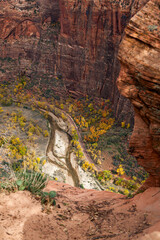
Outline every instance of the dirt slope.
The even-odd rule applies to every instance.
[[[63,240],[83,240],[105,239],[118,240],[140,239],[146,234],[150,233],[154,234],[154,238],[148,238],[148,235],[143,239],[160,239],[156,237],[160,232],[160,188],[150,188],[142,194],[137,195],[134,199],[126,199],[124,196],[113,193],[93,190],[85,190],[72,187],[66,184],[54,182],[48,182],[47,190],[57,190],[57,205],[52,209],[50,213],[43,211],[40,202],[32,197],[29,192],[18,192],[7,195],[4,193],[0,193],[0,239],[3,240]]]

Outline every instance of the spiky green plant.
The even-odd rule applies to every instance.
[[[16,184],[17,185],[19,190],[27,190],[34,194],[40,195],[42,190],[43,190],[46,185],[47,181],[47,176],[39,172],[36,172],[27,170],[23,170],[23,171],[16,173],[16,179],[17,177]]]

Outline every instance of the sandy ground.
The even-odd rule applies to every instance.
[[[98,239],[103,240],[107,239],[116,240],[133,240],[137,239],[150,240],[156,240],[160,239],[160,188],[152,188],[136,196],[132,199],[127,199],[121,195],[104,191],[86,190],[74,188],[66,184],[54,182],[50,182],[45,190],[56,190],[57,194],[56,201],[57,201],[57,205],[48,211],[41,211],[43,210],[39,200],[37,200],[27,191],[8,194],[2,193],[0,195],[0,240],[68,240],[94,240]],[[149,233],[154,235],[145,235]]]

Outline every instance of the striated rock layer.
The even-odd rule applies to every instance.
[[[130,99],[134,107],[135,115],[135,124],[133,133],[130,142],[130,153],[136,157],[139,164],[143,166],[145,170],[149,173],[149,177],[142,189],[152,186],[160,186],[160,67],[159,63],[160,55],[160,29],[159,25],[160,21],[160,14],[158,14],[160,10],[160,5],[158,1],[152,0],[147,3],[130,21],[128,26],[125,32],[126,34],[120,46],[119,53],[119,57],[121,64],[121,71],[117,83],[120,92],[126,97]]]
[[[68,91],[73,94],[86,94],[100,96],[105,98],[109,98],[114,106],[115,113],[117,117],[133,119],[133,113],[130,102],[119,94],[115,82],[119,72],[119,65],[117,59],[117,53],[119,44],[125,27],[131,15],[135,13],[147,0],[142,0],[128,1],[124,0],[113,2],[109,0],[92,0],[88,1],[68,0],[33,0],[31,1],[21,0],[0,1],[0,79],[10,81],[17,78],[17,76],[25,75],[31,79],[30,86],[33,90],[38,85],[41,90],[48,96],[52,94],[53,90],[55,95],[59,90]]]
[[[38,1],[24,1],[11,0],[6,2],[1,1],[0,6],[0,26],[1,30],[0,35],[0,79],[5,81],[11,81],[17,78],[17,76],[21,76],[25,75],[31,79],[30,86],[32,88],[38,85],[44,93],[48,90],[48,93],[57,87],[57,79],[60,73],[57,70],[55,74],[56,59],[58,36],[60,29],[58,21],[59,17],[59,3],[56,1]],[[63,85],[61,79],[59,79],[59,85]]]

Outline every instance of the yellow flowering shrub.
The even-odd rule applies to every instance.
[[[128,123],[127,126],[127,128],[130,128],[130,123]]]
[[[123,165],[119,165],[118,169],[117,170],[117,174],[119,175],[123,175],[125,172],[122,166]]]
[[[90,164],[88,161],[84,161],[82,165],[83,170],[86,171],[94,171],[95,169],[95,165],[94,164]]]
[[[8,148],[10,151],[10,155],[12,158],[16,158],[18,160],[22,158],[26,155],[27,151],[27,148],[26,147],[18,137],[16,138],[17,137],[12,137],[10,141],[10,146],[9,144]]]
[[[97,177],[100,182],[102,182],[109,181],[113,179],[113,174],[112,176],[111,171],[107,170],[103,170],[105,171],[99,171]]]
[[[60,108],[63,109],[64,109],[64,105],[62,104],[60,104]]]
[[[61,116],[63,120],[67,120],[67,118],[63,112],[61,115]]]
[[[46,130],[44,130],[43,133],[44,137],[48,137],[49,136],[49,132]]]
[[[125,126],[125,121],[121,122],[121,127],[124,128]]]
[[[3,111],[2,107],[0,107],[0,113],[4,112]]]
[[[25,158],[24,159],[23,163],[23,167],[29,170],[34,170],[32,171],[40,172],[42,170],[42,166],[46,164],[46,160],[41,160],[38,156],[36,159],[35,154],[34,152],[28,152]]]

